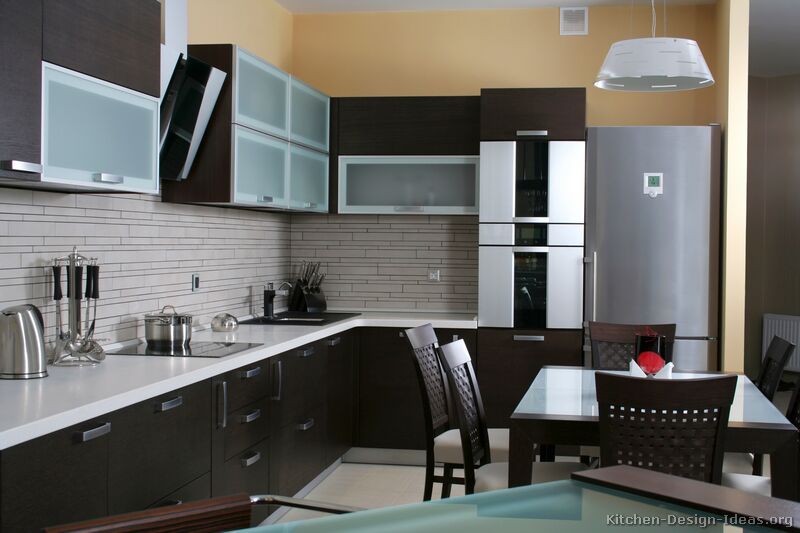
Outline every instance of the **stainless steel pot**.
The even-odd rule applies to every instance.
[[[149,314],[145,315],[145,335],[148,346],[158,349],[171,349],[189,345],[191,339],[192,329],[192,315],[178,313],[173,306],[169,305],[163,307],[160,313]],[[165,312],[168,308],[172,309],[171,313]]]

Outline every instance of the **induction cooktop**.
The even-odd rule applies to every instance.
[[[237,342],[233,343],[215,342],[191,342],[189,346],[170,349],[155,348],[150,346],[145,342],[139,344],[127,347],[115,351],[107,352],[108,355],[160,356],[169,357],[192,357],[219,358],[234,354],[252,348],[263,346],[259,343],[245,343]]]

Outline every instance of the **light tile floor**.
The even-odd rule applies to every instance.
[[[366,508],[374,508],[422,502],[425,475],[424,467],[347,463],[343,463],[307,495],[306,499]],[[326,516],[322,513],[295,509],[286,514],[278,522],[286,522]],[[451,491],[451,496],[459,496],[464,494],[463,486],[454,485]],[[434,487],[434,499],[439,498],[441,485],[437,483]]]

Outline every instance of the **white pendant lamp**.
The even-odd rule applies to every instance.
[[[619,41],[612,44],[596,79],[595,86],[602,89],[618,91],[661,92],[689,90],[708,87],[714,84],[714,79],[695,40],[669,37],[655,38],[655,0],[651,0],[652,16],[652,37]]]

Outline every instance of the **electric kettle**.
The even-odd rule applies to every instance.
[[[47,377],[45,346],[43,332],[43,319],[40,311],[36,306],[28,304],[6,308],[0,314],[0,379],[25,379]]]

